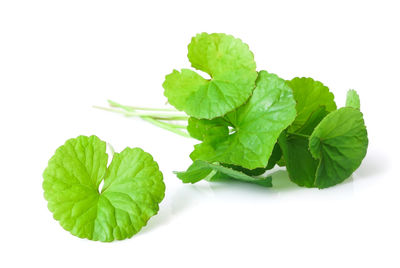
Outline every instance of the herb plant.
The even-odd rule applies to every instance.
[[[211,75],[208,79],[189,69],[176,70],[167,75],[163,84],[164,94],[177,110],[168,110],[126,106],[109,101],[111,108],[101,108],[131,116],[138,116],[151,123],[183,136],[195,138],[200,141],[189,156],[194,162],[186,171],[175,173],[185,183],[195,183],[204,179],[209,181],[222,180],[239,180],[271,187],[271,177],[260,176],[276,165],[285,166],[292,181],[300,186],[322,188],[333,186],[348,178],[360,165],[367,152],[368,142],[367,131],[360,108],[359,96],[353,89],[348,92],[346,106],[338,109],[332,93],[327,86],[311,78],[294,78],[287,81],[275,75],[262,70],[257,72],[253,54],[241,40],[225,34],[212,34],[202,33],[194,36],[188,47],[188,58],[193,68]]]
[[[48,203],[48,208],[53,214],[54,218],[60,222],[61,226],[72,234],[81,238],[106,242],[125,239],[131,237],[141,229],[153,215],[158,214],[159,204],[164,198],[165,187],[162,174],[152,156],[139,148],[127,148],[120,153],[114,153],[110,164],[107,168],[108,157],[106,150],[106,143],[95,136],[80,136],[75,139],[71,139],[57,149],[54,155],[49,161],[48,165],[43,174],[44,179],[43,183],[44,195]],[[101,182],[105,183],[100,190],[99,187]]]

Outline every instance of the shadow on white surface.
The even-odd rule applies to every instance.
[[[271,190],[276,193],[284,193],[294,191],[307,191],[311,192],[328,191],[336,191],[340,187],[342,192],[345,189],[352,193],[353,191],[353,187],[354,179],[352,175],[341,183],[337,185],[323,189],[313,188],[302,187],[298,185],[291,181],[286,170],[279,170],[272,173],[271,175],[273,179],[273,186]]]
[[[299,187],[289,179],[288,172],[285,170],[278,170],[274,172],[269,175],[272,176],[273,181],[272,182],[273,184],[272,191],[277,192],[290,191],[297,190]]]
[[[149,232],[167,225],[172,221],[176,220],[178,215],[183,214],[188,210],[195,209],[198,203],[211,201],[212,198],[227,200],[229,202],[233,200],[237,201],[241,199],[243,201],[256,199],[261,200],[281,198],[283,194],[297,198],[306,196],[311,199],[320,198],[328,192],[335,196],[339,191],[341,200],[344,196],[352,197],[354,192],[354,184],[355,180],[360,180],[381,173],[386,166],[377,161],[374,156],[369,158],[359,169],[355,178],[351,176],[343,182],[338,185],[324,189],[300,187],[291,181],[286,170],[278,169],[273,170],[266,176],[272,176],[273,188],[268,188],[253,184],[239,181],[228,181],[212,182],[202,181],[196,184],[182,184],[166,192],[166,198],[162,203],[158,214],[150,219],[148,223],[138,235]],[[293,195],[295,191],[298,195]]]
[[[388,167],[391,166],[390,160],[387,158],[386,154],[376,150],[372,150],[368,152],[366,157],[363,161],[360,167],[354,172],[358,175],[356,176],[361,179],[375,177],[385,173],[385,171],[388,170]]]
[[[151,218],[148,223],[138,234],[142,234],[168,224],[172,219],[176,219],[176,216],[182,213],[188,209],[194,208],[199,201],[202,200],[205,191],[200,188],[190,184],[183,184],[171,191],[171,192],[167,190],[165,198],[161,204],[158,214]]]

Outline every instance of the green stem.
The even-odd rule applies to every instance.
[[[153,111],[158,111],[175,112],[179,112],[178,110],[171,108],[149,108],[145,107],[131,106],[125,106],[134,110]],[[109,104],[112,106],[114,105]]]
[[[117,107],[124,109],[122,110],[97,106],[93,106],[94,108],[103,110],[122,114],[126,116],[139,117],[142,119],[159,127],[165,129],[182,136],[186,137],[190,137],[191,136],[187,133],[179,129],[186,129],[186,126],[182,125],[169,123],[160,121],[161,120],[176,120],[176,118],[183,118],[179,120],[186,120],[187,122],[187,117],[183,117],[168,115],[166,116],[171,116],[168,118],[164,117],[162,118],[158,117],[154,117],[153,114],[146,114],[134,112],[131,108],[122,105]]]
[[[185,137],[190,138],[190,136],[189,134],[178,129],[170,124],[153,119],[154,118],[147,117],[143,116],[145,117],[141,117],[142,119],[151,123],[161,128],[165,129],[182,136]]]
[[[178,129],[187,129],[187,126],[185,125],[175,124],[161,121],[160,119],[148,117],[145,116],[140,118],[144,119],[145,118],[149,118],[153,120],[158,121],[158,123],[159,123],[165,126],[172,127]]]
[[[186,116],[177,116],[169,115],[168,117],[164,116],[153,116],[151,113],[150,115],[140,114],[140,117],[143,116],[149,117],[160,120],[164,120],[177,121],[187,121],[188,119],[188,117]]]
[[[168,124],[176,128],[187,129],[187,126],[185,125],[179,125],[177,124],[165,123]]]
[[[119,110],[111,108],[103,107],[94,105],[93,107],[92,105],[93,108],[106,111],[117,113],[121,114],[126,115],[127,112],[123,110]]]
[[[110,100],[108,100],[109,105],[113,107],[121,107],[128,108],[133,110],[137,110],[154,111],[164,111],[177,112],[179,111],[173,108],[152,108],[146,107],[132,106],[128,106],[122,105],[114,101]]]
[[[129,107],[124,106],[122,107],[118,107],[123,109],[123,111],[111,108],[102,107],[98,106],[92,106],[95,108],[108,111],[124,114],[125,116],[132,117],[140,117],[144,116],[146,117],[150,117],[154,119],[163,120],[184,121],[188,120],[188,116],[170,114],[166,114],[146,113],[139,113],[133,110],[130,110]],[[117,106],[112,106],[115,107]]]
[[[131,112],[135,112],[136,110],[149,111],[158,111],[171,112],[175,112],[180,113],[178,110],[170,108],[149,108],[143,107],[129,106],[123,105],[111,100],[108,100],[108,104],[112,107],[116,107],[121,108],[127,111]],[[171,114],[160,114],[152,113],[149,115],[159,115],[163,117],[173,115]],[[180,116],[183,117],[188,118],[188,116],[182,116],[184,115]]]

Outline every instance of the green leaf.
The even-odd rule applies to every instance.
[[[294,135],[287,135],[286,133],[282,133],[282,134],[279,138],[279,144],[282,150],[284,158],[287,171],[291,180],[295,183],[300,186],[309,187],[318,187],[318,185],[315,185],[315,176],[319,161],[313,158],[309,151],[308,146],[309,141],[307,137],[300,136]]]
[[[297,131],[292,133],[286,131],[281,134],[278,140],[283,155],[282,159],[278,161],[278,164],[285,165],[291,180],[300,186],[309,187],[318,187],[314,185],[315,177],[315,173],[317,169],[319,161],[313,158],[308,148],[309,140],[309,136],[320,122],[328,113],[326,111],[324,106],[320,106],[311,114],[306,122]]]
[[[282,157],[277,161],[277,165],[280,167],[285,167],[286,165],[286,163],[283,154]]]
[[[270,74],[265,71],[261,71],[257,80],[255,89],[252,96],[247,103],[225,116],[223,120],[219,119],[210,120],[207,124],[213,125],[212,129],[218,129],[217,134],[214,131],[211,136],[203,126],[205,123],[199,123],[197,126],[203,130],[197,130],[205,135],[202,136],[203,143],[195,145],[195,149],[191,155],[192,160],[204,160],[208,162],[216,162],[241,166],[248,169],[262,168],[266,166],[278,138],[281,132],[292,123],[296,115],[295,104],[293,97],[292,91],[287,85],[285,81],[274,74]],[[196,121],[196,119],[189,120],[189,125]],[[229,131],[228,125],[232,127],[232,131]],[[192,133],[190,130],[192,126],[188,126],[189,132]]]
[[[211,120],[201,119],[197,119],[191,116],[188,120],[188,124],[187,129],[190,136],[201,141],[209,140],[216,140],[220,138],[224,138],[229,135],[229,123],[222,118],[216,118]]]
[[[174,70],[171,74],[167,75],[163,86],[165,90],[164,94],[168,99],[169,103],[193,117],[210,119],[222,116],[243,104],[250,96],[255,86],[255,81],[257,77],[256,66],[253,53],[249,49],[248,45],[230,35],[213,33],[213,34],[201,33],[192,38],[192,40],[188,47],[188,57],[193,67],[210,75],[211,79],[205,79],[194,71],[187,69],[182,69],[181,72]]]
[[[230,179],[242,181],[257,184],[266,187],[272,187],[272,181],[271,177],[262,178],[258,178],[252,177],[241,172],[221,165],[217,163],[209,163],[205,161],[199,160],[195,160],[186,172],[176,172],[178,178],[182,180],[182,182],[187,183],[195,183],[203,179],[206,179],[212,181],[212,177],[216,176],[219,178],[224,177]]]
[[[107,164],[106,143],[95,136],[88,137],[80,136],[75,139],[71,139],[57,149],[54,155],[49,161],[48,165],[43,174],[43,182],[44,196],[48,203],[48,208],[64,229],[81,238],[106,242],[125,239],[131,237],[145,225],[151,216],[157,214],[159,208],[158,204],[163,200],[165,188],[162,174],[151,155],[138,148],[127,148],[120,153],[115,153],[109,168]],[[99,185],[104,180],[103,190],[99,191]]]
[[[273,150],[268,162],[267,166],[263,168],[249,169],[244,168],[240,166],[227,164],[222,164],[222,165],[233,169],[244,173],[250,176],[257,176],[261,175],[267,171],[268,170],[272,169],[278,162],[281,159],[282,155],[281,149],[278,143],[276,143]]]
[[[206,178],[212,171],[212,169],[209,164],[205,161],[199,160],[195,160],[189,167],[186,171],[178,172],[174,172],[180,180],[184,183],[196,183]],[[212,175],[216,174],[215,173],[215,171],[214,174],[210,174]]]
[[[329,187],[340,183],[350,176],[360,165],[362,160],[366,154],[368,143],[367,133],[361,112],[355,109],[346,107],[335,111],[326,116],[315,129],[309,139],[306,135],[285,133],[280,136],[279,141],[286,163],[287,170],[292,181],[301,186],[323,188]]]
[[[346,103],[346,107],[351,107],[360,110],[360,101],[359,96],[355,90],[349,90],[347,93]]]
[[[320,188],[325,188],[340,183],[351,175],[360,165],[367,152],[368,142],[367,132],[362,113],[358,110],[348,107],[344,107],[331,113],[324,118],[316,128],[310,137],[309,146],[312,156],[320,161],[316,174],[316,179],[315,184]]]
[[[268,162],[267,166],[266,166],[265,170],[269,170],[275,167],[281,158],[282,156],[282,152],[280,147],[278,143],[276,143],[273,150]]]
[[[329,88],[322,84],[321,82],[313,80],[312,78],[299,78],[297,77],[289,81],[287,81],[288,85],[292,88],[294,97],[297,103],[296,106],[297,116],[290,128],[290,131],[294,132],[304,125],[312,113],[319,109],[322,105],[328,113],[329,112],[336,110],[336,105],[334,101],[334,96],[330,91],[329,93]]]
[[[297,129],[295,133],[297,133],[305,135],[311,135],[315,128],[326,115],[330,113],[326,111],[326,107],[324,106],[320,106],[311,114],[306,122],[298,129]]]

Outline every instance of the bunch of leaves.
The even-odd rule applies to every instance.
[[[63,228],[78,237],[107,242],[129,238],[138,232],[159,209],[159,204],[164,198],[165,187],[162,174],[152,156],[139,148],[126,148],[120,153],[114,153],[110,165],[107,167],[108,155],[106,151],[106,143],[95,136],[80,136],[73,139],[67,140],[64,145],[60,146],[50,160],[43,174],[43,182],[44,196],[48,203],[48,207]]]
[[[329,187],[341,182],[350,176],[360,165],[366,154],[368,143],[367,133],[360,107],[359,95],[353,90],[349,90],[345,107],[338,109],[334,100],[334,96],[324,84],[311,78],[295,78],[288,81],[263,70],[257,72],[253,54],[245,43],[231,35],[202,33],[193,37],[188,47],[188,58],[193,68],[206,73],[210,77],[204,77],[196,71],[188,69],[176,70],[167,75],[163,84],[164,94],[176,109],[185,113],[181,118],[185,125],[165,121],[176,120],[176,114],[160,116],[138,113],[142,118],[156,120],[152,123],[184,136],[189,136],[200,141],[189,156],[194,162],[186,171],[175,173],[185,183],[195,183],[201,180],[215,181],[224,178],[228,180],[239,180],[271,187],[271,177],[261,176],[276,165],[285,166],[292,181],[301,186],[323,188]],[[111,102],[112,106],[120,109],[112,110],[135,116],[141,108],[125,106]],[[182,130],[187,129],[187,133]]]

